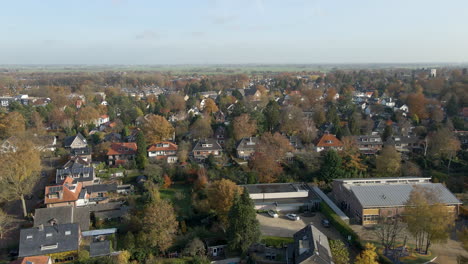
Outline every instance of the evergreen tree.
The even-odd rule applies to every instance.
[[[228,226],[227,231],[228,245],[231,250],[239,251],[244,255],[247,251],[248,247],[253,243],[258,242],[261,234],[258,220],[257,220],[253,202],[249,196],[249,194],[245,189],[241,195],[237,194],[234,199],[234,201],[229,213]]]
[[[137,135],[136,141],[137,145],[137,152],[136,163],[138,168],[140,169],[144,169],[146,165],[147,161],[147,148],[146,141],[144,135],[142,131],[139,131]]]
[[[323,165],[321,169],[320,175],[321,179],[327,182],[329,182],[334,179],[341,177],[343,175],[343,171],[341,167],[342,165],[342,160],[335,150],[329,150],[325,156]]]
[[[267,105],[264,111],[266,124],[266,127],[268,131],[272,131],[279,125],[280,117],[280,107],[277,102],[272,100]]]
[[[392,125],[386,125],[384,131],[382,135],[382,140],[385,141],[393,135],[393,130]]]
[[[452,96],[448,102],[446,108],[447,114],[450,116],[456,116],[458,113],[459,106],[456,99],[454,95],[452,95]]]

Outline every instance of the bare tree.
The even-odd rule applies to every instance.
[[[397,239],[401,234],[404,229],[404,224],[399,216],[389,217],[383,216],[378,220],[378,224],[375,227],[374,233],[380,241],[384,249],[384,255],[387,255],[389,249],[393,249],[395,245]]]

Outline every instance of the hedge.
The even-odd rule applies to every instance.
[[[320,205],[321,212],[328,218],[330,222],[338,231],[346,240],[350,235],[351,239],[351,243],[359,249],[361,250],[364,248],[357,234],[352,230],[350,226],[339,217],[326,203],[322,201]]]

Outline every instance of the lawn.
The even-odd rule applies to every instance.
[[[267,236],[262,236],[261,241],[261,243],[265,244],[267,246],[279,248],[282,248],[283,246],[294,242],[294,239],[291,237],[285,237]]]
[[[180,184],[176,184],[166,189],[160,189],[160,195],[162,199],[170,200],[173,204],[178,216],[181,217],[185,217],[191,215],[192,210],[191,199],[191,186],[187,185]]]

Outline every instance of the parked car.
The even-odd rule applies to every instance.
[[[291,220],[298,221],[296,220],[300,220],[300,217],[298,215],[294,214],[287,214],[286,217]]]
[[[268,213],[271,217],[276,218],[280,217],[279,216],[277,212],[273,210],[269,210]]]
[[[329,228],[330,226],[330,221],[327,219],[322,219],[322,221],[321,222],[323,227]]]

